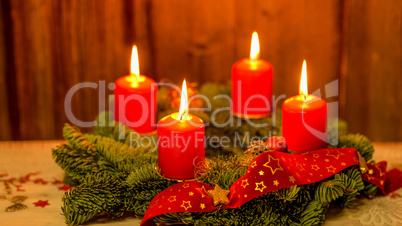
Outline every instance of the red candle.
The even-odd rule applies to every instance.
[[[299,154],[310,151],[327,147],[327,103],[322,99],[313,95],[308,95],[307,86],[307,80],[306,63],[304,60],[300,85],[300,94],[289,98],[282,104],[282,132],[287,144],[288,149]]]
[[[115,120],[127,125],[139,133],[149,133],[155,131],[155,125],[157,104],[156,101],[158,88],[156,82],[152,79],[144,75],[140,75],[139,70],[138,55],[137,48],[134,44],[133,48],[131,62],[131,74],[119,78],[115,83],[115,88],[114,92],[115,98],[115,110],[114,114]]]
[[[180,108],[179,112],[171,114],[163,118],[159,121],[157,126],[158,140],[158,163],[162,173],[165,177],[175,179],[189,179],[194,178],[195,172],[197,167],[201,167],[205,159],[205,127],[203,121],[198,117],[188,113],[187,92],[186,83],[184,79],[182,90]]]
[[[259,54],[260,50],[257,32],[253,32],[250,53],[250,58],[245,58],[235,63],[232,68],[232,98],[233,104],[231,109],[233,114],[238,117],[249,118],[261,118],[270,114],[272,110],[272,90],[273,68],[271,64],[263,59],[259,59]]]

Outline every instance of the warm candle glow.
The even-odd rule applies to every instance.
[[[137,88],[140,75],[139,67],[138,52],[137,47],[135,44],[132,49],[131,62],[131,75],[134,88],[135,86]]]
[[[304,60],[303,63],[301,76],[300,85],[299,94],[304,98],[302,99],[307,100],[308,93],[307,82],[307,73],[306,64],[306,60]]]
[[[257,32],[253,32],[252,37],[250,53],[250,58],[253,62],[254,61],[259,59],[260,49],[259,40]]]
[[[186,84],[186,80],[184,79],[182,87],[181,95],[180,106],[178,118],[180,120],[184,119],[187,115],[189,106],[188,105],[187,88]]]

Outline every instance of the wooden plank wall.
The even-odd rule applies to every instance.
[[[373,0],[363,1],[353,0],[344,2],[344,38],[342,68],[342,77],[344,81],[344,90],[341,109],[342,115],[349,123],[350,131],[355,132],[361,132],[373,140],[388,141],[402,141],[402,63],[401,59],[402,53],[402,1],[396,0],[377,1]]]
[[[302,60],[307,59],[308,67],[309,89],[313,91],[319,89],[324,90],[325,84],[341,77],[341,114],[348,119],[351,130],[367,134],[374,140],[402,140],[400,132],[401,124],[399,110],[393,104],[401,102],[400,42],[401,38],[400,25],[401,15],[395,7],[393,17],[389,16],[390,9],[399,5],[398,1],[375,2],[365,5],[359,1],[332,0],[328,1],[293,0],[288,1],[260,0],[243,1],[233,0],[195,0],[191,1],[179,0],[81,0],[59,1],[37,0],[3,0],[0,4],[0,28],[3,32],[0,38],[0,139],[48,139],[61,138],[61,128],[67,120],[64,110],[64,97],[70,88],[82,81],[97,82],[102,79],[108,84],[129,72],[129,66],[131,46],[136,43],[139,48],[141,72],[157,80],[169,80],[180,83],[184,77],[195,82],[226,82],[230,77],[230,68],[234,62],[248,56],[251,32],[259,31],[261,46],[261,57],[274,64],[274,94],[290,96],[297,94]],[[400,97],[380,104],[383,109],[374,108],[381,98],[372,96],[360,101],[353,86],[365,86],[359,76],[370,76],[371,84],[375,84],[378,74],[390,73],[394,89],[387,89],[388,94]],[[75,93],[72,103],[73,114],[81,120],[92,120],[105,105],[98,106],[98,90],[88,88]],[[386,57],[387,61],[376,66],[372,73],[365,74],[363,65],[371,61],[370,48],[384,49],[378,57]],[[383,7],[381,23],[388,23],[385,29],[378,22],[377,27],[389,32],[384,36],[376,35],[372,25],[379,5]],[[367,126],[377,116],[388,116],[399,122],[386,127],[379,125]],[[369,114],[362,118],[356,109],[363,108],[370,103]],[[399,54],[388,47],[399,43]],[[361,47],[367,56],[359,58]],[[373,40],[367,40],[364,34],[373,35]],[[387,115],[379,112],[389,108]],[[276,107],[281,107],[282,99]],[[390,131],[385,136],[384,130]],[[366,39],[362,44],[360,38]]]

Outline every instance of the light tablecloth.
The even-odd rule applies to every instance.
[[[63,176],[63,172],[54,162],[51,156],[51,149],[64,141],[21,141],[19,142],[0,142],[0,225],[4,226],[33,225],[65,225],[64,218],[61,214],[61,208],[62,202],[61,198],[68,187],[61,182]],[[351,225],[402,225],[402,189],[390,194],[390,195],[376,198],[371,200],[367,199],[361,200],[356,209],[346,209],[341,211],[331,209],[324,224],[329,226],[338,225],[346,226]],[[374,143],[375,151],[374,158],[377,162],[383,160],[388,161],[388,169],[395,168],[402,169],[402,143]],[[139,225],[141,220],[133,217],[128,214],[126,217],[113,220],[106,218],[102,218],[90,221],[88,225],[115,225],[119,226],[128,225],[132,226]],[[29,180],[24,181],[24,178],[29,175]]]

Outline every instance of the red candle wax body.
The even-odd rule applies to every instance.
[[[327,103],[322,99],[313,95],[308,95],[306,102],[300,94],[287,99],[282,106],[282,133],[286,141],[288,149],[299,154],[310,151],[327,147]]]
[[[127,75],[118,79],[115,83],[115,88],[114,92],[115,96],[115,110],[114,114],[115,120],[127,125],[139,133],[149,133],[155,130],[156,113],[157,105],[156,101],[158,88],[156,82],[152,79],[142,75],[138,79],[137,84],[133,84],[133,79],[131,75]]]
[[[174,179],[189,179],[194,178],[195,170],[205,159],[205,127],[203,122],[199,117],[189,114],[183,120],[178,120],[178,113],[174,113],[163,118],[159,121],[157,126],[158,140],[158,161],[161,172],[166,177]]]
[[[232,108],[232,112],[235,116],[239,117],[260,118],[264,117],[270,114],[272,110],[272,90],[273,68],[270,63],[262,59],[252,60],[245,58],[233,64],[232,71],[232,99],[233,103]]]

